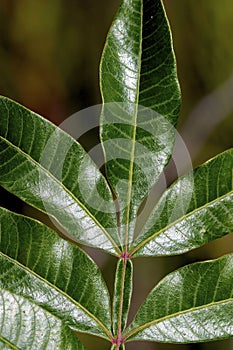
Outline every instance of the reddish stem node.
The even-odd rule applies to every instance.
[[[130,253],[126,252],[122,252],[120,256],[120,258],[124,259],[125,260],[132,258],[131,257]]]
[[[124,344],[124,339],[121,337],[117,337],[119,338],[113,338],[112,340],[112,344],[119,346],[119,345]]]

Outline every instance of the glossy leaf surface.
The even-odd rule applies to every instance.
[[[58,320],[58,325],[62,323],[78,331],[94,334],[107,338],[110,333],[111,323],[109,296],[105,283],[97,266],[81,249],[62,239],[53,231],[37,221],[18,215],[1,208],[0,212],[1,226],[1,261],[0,266],[1,286],[7,302],[16,298],[15,302],[21,309],[20,305],[28,305],[33,314],[33,307],[41,314],[50,314]],[[9,307],[5,312],[10,312]]]
[[[32,303],[25,298],[13,293],[11,293],[3,289],[0,292],[0,347],[2,350],[11,349],[30,349],[34,350],[43,349],[50,349],[85,350],[85,348],[79,341],[71,329],[57,318],[39,306]]]
[[[113,302],[113,333],[116,337],[121,335],[122,331],[125,329],[128,317],[128,314],[131,300],[132,292],[133,263],[129,259],[125,260],[126,259],[120,259],[117,266],[115,280],[115,284]]]
[[[132,241],[134,222],[139,204],[156,181],[171,156],[174,139],[174,126],[177,121],[180,105],[180,93],[176,73],[175,60],[172,47],[170,32],[163,6],[160,0],[123,0],[121,6],[108,35],[102,58],[100,69],[101,90],[104,104],[101,123],[101,135],[107,163],[107,176],[117,195],[120,203],[121,216],[122,244],[126,245]]]
[[[186,344],[233,337],[233,253],[215,260],[186,266],[168,275],[154,288],[138,311],[132,323],[127,328],[127,321],[131,301],[133,269],[131,257],[172,255],[186,252],[233,231],[233,150],[227,151],[179,179],[163,194],[136,240],[134,236],[138,210],[142,202],[158,179],[171,157],[175,138],[175,131],[180,105],[180,93],[170,31],[162,0],[122,0],[121,6],[109,32],[100,67],[100,80],[103,105],[101,116],[101,140],[105,155],[107,181],[81,145],[48,121],[7,98],[0,97],[0,185],[34,207],[49,214],[55,224],[60,226],[62,232],[82,243],[101,249],[118,257],[111,311],[108,289],[97,266],[87,254],[74,245],[61,239],[56,233],[41,223],[0,208],[0,242],[1,246],[0,265],[0,349],[85,349],[76,337],[74,331],[94,335],[109,341],[111,350],[125,350],[126,342],[136,340]]]
[[[155,287],[139,310],[127,333],[128,340],[144,340],[173,343],[182,343],[197,342],[227,338],[233,335],[233,254],[230,254],[215,260],[188,265],[174,272],[167,276]]]
[[[67,134],[43,118],[7,98],[1,97],[0,103],[0,184],[8,190],[36,208],[46,212],[55,218],[65,230],[80,242],[107,250],[113,253],[119,252],[119,245],[116,224],[115,206],[113,202],[111,193],[105,180],[93,162],[80,145]]]
[[[233,231],[233,183],[232,179],[233,167],[233,149],[230,149],[207,162],[196,169],[192,172],[178,179],[171,188],[166,191],[152,213],[142,233],[134,243],[131,252],[135,256],[149,256],[170,255],[182,253],[198,247],[206,243],[223,236]]]

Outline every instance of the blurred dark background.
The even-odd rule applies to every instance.
[[[0,93],[13,99],[44,116],[58,125],[68,116],[84,108],[101,102],[98,83],[98,67],[106,35],[120,1],[116,0],[41,0],[0,0]],[[197,165],[218,153],[233,146],[233,48],[232,44],[233,22],[233,7],[232,0],[198,0],[194,1],[180,0],[166,0],[165,4],[172,29],[180,82],[183,96],[183,102],[179,126],[179,130],[185,141],[192,157],[193,164]],[[233,235],[224,238],[180,257],[157,259],[135,259],[135,289],[131,317],[151,288],[167,273],[182,265],[195,261],[214,258],[233,250]],[[233,342],[228,340],[221,342],[212,342],[207,344],[179,345],[166,345],[150,343],[133,343],[126,346],[128,350],[178,349],[187,350],[199,349],[204,350],[233,350]],[[90,249],[90,254],[96,259],[101,267],[111,291],[116,261],[102,253],[97,254]],[[39,215],[30,208],[23,206],[21,202],[1,191],[1,203],[11,209],[34,216]],[[90,350],[104,350],[110,348],[107,344],[100,342],[95,338],[91,339],[81,335],[83,341]],[[97,140],[96,131],[84,140],[86,147]]]

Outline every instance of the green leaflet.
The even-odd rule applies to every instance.
[[[20,299],[14,303],[30,304],[31,311],[35,308],[56,317],[58,324],[62,323],[78,331],[91,333],[108,339],[110,334],[111,322],[109,296],[105,283],[98,268],[92,260],[79,248],[57,236],[55,232],[37,221],[18,215],[1,208],[0,212],[1,226],[1,259],[0,266],[1,288],[6,291],[11,299],[16,295]],[[12,311],[5,309],[6,313]]]
[[[144,340],[173,343],[182,343],[197,342],[227,338],[233,335],[233,254],[230,254],[215,260],[192,264],[181,268],[165,277],[151,292],[144,303],[139,310],[134,320],[125,335],[128,340]]]
[[[223,236],[233,231],[233,184],[232,180],[233,166],[233,148],[219,155],[218,155],[193,171],[177,180],[164,194],[154,209],[145,227],[140,235],[133,244],[130,250],[134,256],[153,256],[170,255],[182,253],[198,247],[206,243]]]
[[[126,246],[132,241],[135,219],[140,202],[147,194],[160,175],[171,156],[174,140],[174,127],[177,121],[180,105],[180,92],[176,72],[176,65],[172,47],[170,31],[163,6],[160,0],[123,0],[118,13],[109,32],[103,54],[100,69],[100,76],[101,90],[104,104],[101,121],[101,136],[106,158],[107,176],[118,197],[121,212],[120,217],[120,224],[122,245]]]
[[[122,0],[121,6],[109,32],[102,58],[100,69],[100,80],[103,105],[101,116],[101,140],[105,155],[106,167],[109,184],[80,144],[48,121],[5,97],[0,97],[0,184],[6,189],[41,211],[49,214],[66,234],[81,243],[102,249],[118,257],[112,305],[112,313],[107,287],[97,266],[81,249],[62,239],[52,230],[36,221],[0,208],[0,240],[1,244],[0,267],[0,347],[6,349],[84,349],[73,331],[91,334],[111,341],[111,350],[125,350],[125,342],[139,340],[173,343],[199,342],[227,338],[233,335],[233,253],[216,260],[188,265],[166,276],[151,292],[139,310],[131,325],[126,327],[132,292],[133,265],[130,259],[139,256],[156,256],[178,254],[193,249],[233,231],[233,150],[227,151],[179,179],[164,193],[138,237],[133,237],[139,207],[158,179],[171,156],[175,137],[175,128],[180,107],[180,93],[170,31],[162,0]],[[117,199],[116,207],[112,197]]]
[[[128,315],[131,300],[132,292],[132,283],[133,269],[133,265],[131,261],[127,259],[120,259],[117,266],[115,280],[115,284],[113,300],[113,333],[116,337],[121,335],[126,326]]]
[[[64,229],[80,242],[100,248],[115,254],[120,252],[116,223],[115,206],[113,202],[111,193],[106,181],[90,158],[79,144],[67,134],[43,118],[7,98],[0,97],[0,184],[9,191],[40,210],[45,211],[57,220]],[[102,194],[101,198],[98,193]]]
[[[85,348],[80,342],[70,328],[49,312],[39,306],[34,304],[25,298],[2,289],[0,293],[0,345],[1,349],[30,349],[35,350],[42,349],[46,349],[50,350],[55,349],[78,350],[85,350]]]

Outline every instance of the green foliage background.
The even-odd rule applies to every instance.
[[[98,66],[107,32],[120,2],[119,0],[67,0],[49,0],[45,1],[27,0],[0,0],[0,94],[14,99],[58,124],[69,115],[81,109],[100,102],[98,79]],[[233,20],[232,0],[198,0],[194,1],[178,0],[166,0],[165,4],[172,29],[183,98],[183,102],[180,123],[180,131],[185,125],[186,121],[196,105],[206,96],[210,94],[231,78],[232,82],[225,89],[226,102],[223,97],[218,108],[224,111],[228,102],[232,104],[223,115],[221,120],[210,133],[207,139],[200,147],[193,160],[196,165],[233,145],[233,89],[229,86],[233,86],[233,48],[232,44]],[[227,237],[187,254],[182,257],[159,259],[150,258],[135,260],[135,290],[132,313],[136,310],[148,292],[162,276],[180,266],[193,261],[216,257],[233,250],[233,235]],[[129,345],[128,349],[167,349],[190,349],[215,350],[220,349],[231,350],[233,345],[232,341],[228,341],[188,346],[182,345],[174,346],[147,343],[146,347],[142,344],[137,345],[133,344]],[[107,260],[103,253],[95,257],[102,266],[103,271],[111,290],[114,274],[115,262],[112,257]],[[200,112],[200,134],[195,135],[195,142],[200,143],[203,130],[205,110]],[[86,338],[82,339],[92,349],[104,348],[104,344]],[[85,139],[87,147],[97,139],[96,133],[92,133],[91,138]],[[145,281],[142,285],[140,279],[143,273]],[[206,108],[211,109],[211,99]],[[23,207],[24,212],[32,209]],[[8,200],[11,207],[12,196]],[[212,99],[213,105],[217,101]],[[190,139],[188,133],[185,138]],[[3,200],[7,200],[5,194]]]

